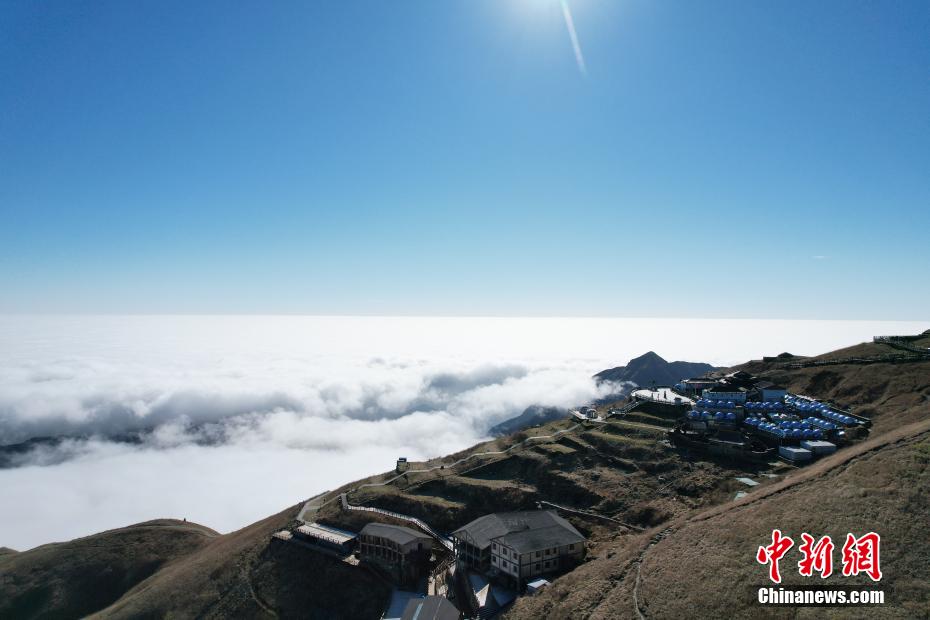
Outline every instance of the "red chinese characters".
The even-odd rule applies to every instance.
[[[778,562],[787,552],[794,545],[794,541],[790,537],[782,536],[781,530],[775,529],[772,533],[772,543],[768,546],[758,548],[756,559],[762,565],[769,564],[769,575],[771,580],[775,583],[780,583],[781,579]]]
[[[880,552],[880,537],[878,533],[870,532],[857,539],[852,533],[847,534],[846,541],[842,549],[843,563],[842,574],[847,577],[865,573],[874,581],[879,581],[882,577],[879,558]]]
[[[825,578],[833,573],[833,561],[832,556],[834,545],[830,536],[825,536],[815,543],[815,538],[807,533],[801,533],[803,542],[798,548],[804,557],[798,563],[800,575],[810,577],[815,569],[819,572],[821,578]]]
[[[864,573],[876,582],[882,580],[882,573],[880,565],[880,535],[874,532],[870,532],[858,538],[852,533],[847,534],[845,543],[842,548],[842,576],[854,576]],[[816,571],[823,580],[833,574],[833,553],[835,546],[830,536],[826,535],[819,539],[805,532],[801,534],[802,543],[797,547],[802,556],[797,565],[801,576],[812,577]],[[778,563],[794,545],[794,541],[776,528],[772,533],[772,541],[770,545],[759,547],[756,556],[757,563],[769,566],[769,576],[771,581],[777,584],[782,582]]]

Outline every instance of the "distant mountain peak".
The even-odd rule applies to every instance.
[[[605,370],[594,375],[595,380],[599,382],[632,382],[639,386],[658,385],[672,385],[685,378],[700,376],[717,369],[709,364],[678,361],[668,362],[652,350],[644,354],[630,360],[626,366],[621,366]]]
[[[643,354],[638,357],[631,359],[627,366],[633,365],[637,362],[656,361],[664,363],[668,362],[654,351],[649,351]]]

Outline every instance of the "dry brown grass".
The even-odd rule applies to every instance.
[[[104,608],[117,600],[132,588],[172,562],[195,553],[214,540],[217,533],[200,525],[173,520],[158,520],[109,531],[69,542],[44,545],[26,552],[0,555],[0,618],[72,618],[84,616]]]

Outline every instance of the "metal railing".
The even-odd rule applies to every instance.
[[[783,367],[790,369],[798,369],[812,367],[851,364],[858,364],[862,365],[880,363],[904,363],[926,361],[930,360],[930,352],[921,352],[923,353],[901,354],[892,354],[871,356],[848,357],[823,360],[811,360],[803,362],[796,362],[787,364]]]
[[[914,336],[874,336],[873,342],[881,344],[885,344],[900,349],[917,353],[926,353],[930,352],[930,348],[921,347],[911,344],[911,341],[917,340],[923,337],[921,334]]]
[[[365,511],[380,514],[413,524],[435,539],[447,549],[453,551],[453,542],[448,538],[442,535],[426,523],[420,519],[415,517],[380,508],[364,506],[358,506],[349,504],[345,493],[340,495],[343,509],[349,511]]]

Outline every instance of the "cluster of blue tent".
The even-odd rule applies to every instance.
[[[846,425],[854,424],[858,422],[854,418],[835,412],[831,410],[821,411],[820,410],[819,414],[824,417]]]
[[[831,431],[837,429],[837,425],[825,420],[819,418],[813,417],[808,417],[803,421],[807,424],[818,427],[824,430]]]
[[[806,422],[784,420],[776,424],[765,420],[761,418],[752,417],[745,419],[745,424],[781,438],[806,439],[823,439],[823,431],[819,429],[811,429]]]
[[[695,403],[695,407],[711,409],[733,409],[738,406],[736,402],[731,400],[727,401],[722,400],[700,399]]]
[[[735,422],[737,417],[735,412],[729,412],[725,413],[720,411],[713,413],[709,411],[702,411],[692,410],[687,413],[687,418],[691,420],[702,420],[707,421],[712,420],[716,422]]]
[[[795,438],[810,439],[823,439],[823,432],[819,429],[812,429],[807,426],[807,424],[799,421],[784,421],[779,424],[779,426],[789,432],[791,437]]]
[[[747,425],[756,428],[761,431],[768,433],[777,437],[783,438],[788,436],[787,431],[779,427],[779,425],[769,422],[761,418],[753,417],[749,417],[743,422]]]
[[[798,411],[808,413],[814,413],[824,418],[846,425],[855,424],[856,420],[850,416],[844,415],[834,411],[829,407],[817,401],[809,401],[786,396],[786,400]]]
[[[781,411],[785,408],[783,403],[779,401],[766,401],[764,402],[749,402],[745,403],[744,408],[748,411]]]

